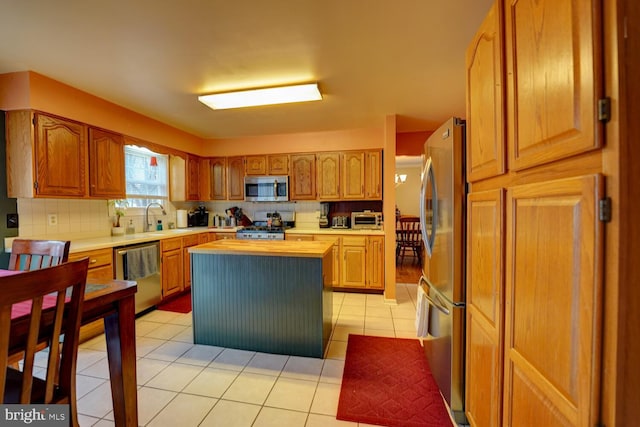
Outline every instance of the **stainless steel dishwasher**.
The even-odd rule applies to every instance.
[[[135,280],[137,283],[137,292],[135,295],[135,312],[137,314],[154,306],[160,302],[162,298],[161,265],[160,262],[160,248],[159,241],[154,241],[118,247],[114,247],[114,260],[115,278],[121,280]]]

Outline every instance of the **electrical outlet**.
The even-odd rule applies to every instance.
[[[48,217],[48,225],[51,226],[57,226],[58,224],[58,219],[57,214],[49,214]]]
[[[18,220],[18,214],[16,213],[11,213],[7,214],[7,228],[18,228],[19,225]]]

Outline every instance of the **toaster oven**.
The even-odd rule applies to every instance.
[[[353,212],[351,215],[351,229],[382,229],[382,212],[362,211],[364,212]]]

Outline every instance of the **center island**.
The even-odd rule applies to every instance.
[[[275,241],[219,240],[189,248],[191,267],[191,283],[194,343],[271,353],[323,358],[328,344],[332,327],[332,242],[318,241]]]

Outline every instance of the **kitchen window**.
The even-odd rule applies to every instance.
[[[169,184],[168,179],[168,156],[156,153],[146,148],[130,145],[126,145],[125,151],[126,204],[127,208],[145,208],[149,203],[156,202],[164,205],[168,199]]]

